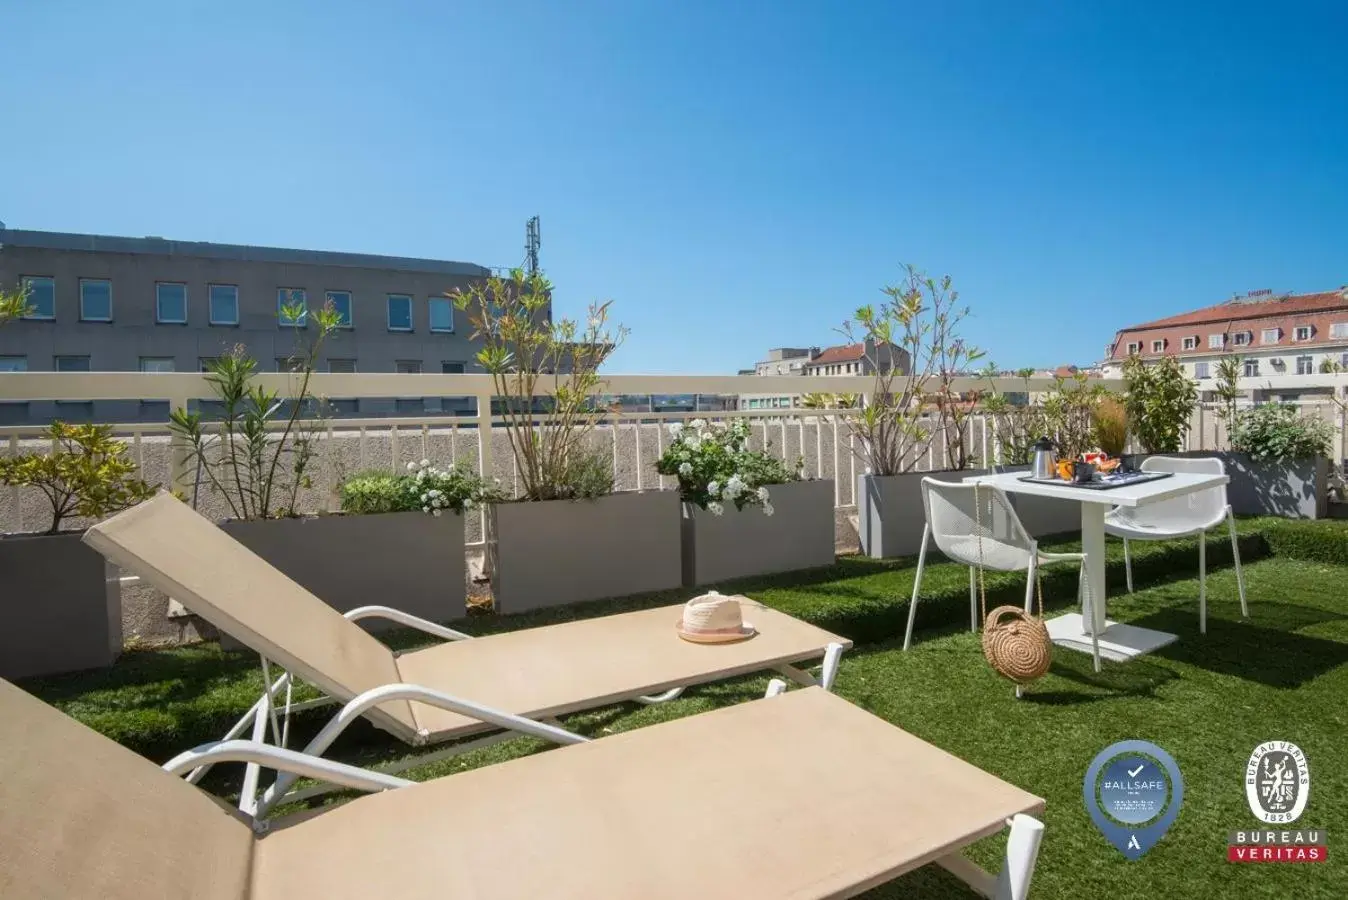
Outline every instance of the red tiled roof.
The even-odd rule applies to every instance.
[[[1348,291],[1343,289],[1302,295],[1292,295],[1266,301],[1244,302],[1228,302],[1178,315],[1120,329],[1120,333],[1158,328],[1259,318],[1326,311],[1348,307]]]
[[[819,355],[808,361],[809,365],[829,364],[841,362],[859,361],[865,357],[865,346],[862,342],[853,344],[827,347],[821,351]]]
[[[833,346],[824,348],[818,355],[808,361],[807,365],[834,364],[832,363],[859,361],[865,358],[865,343],[853,343],[853,344]],[[885,346],[883,342],[876,345],[877,350]]]

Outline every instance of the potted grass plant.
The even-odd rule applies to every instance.
[[[126,445],[112,436],[110,425],[52,423],[46,432],[49,449],[0,458],[0,483],[17,488],[45,505],[51,518],[43,533],[0,536],[0,600],[4,613],[4,627],[0,629],[0,677],[15,678],[58,673],[111,665],[122,649],[121,593],[116,570],[81,540],[84,528],[71,526],[72,521],[86,523],[111,515],[154,495],[154,488],[136,476],[137,465],[126,457]]]
[[[848,418],[857,442],[855,450],[866,471],[858,475],[856,499],[860,545],[863,553],[876,558],[915,554],[919,551],[924,522],[921,488],[922,477],[956,481],[989,471],[971,467],[975,456],[969,449],[969,416],[980,398],[954,390],[955,380],[984,353],[961,339],[958,331],[969,310],[961,305],[948,275],[936,281],[909,264],[900,282],[882,289],[886,299],[879,306],[865,305],[839,331],[865,348],[865,369],[874,377],[873,386],[862,408]],[[934,471],[915,471],[928,457],[929,450],[940,455]]]
[[[749,448],[750,425],[747,420],[711,423],[701,418],[669,425],[671,441],[656,464],[658,473],[677,478],[683,506],[683,584],[688,587],[738,578],[829,565],[834,562],[834,482],[830,480],[803,481],[801,460],[793,469],[769,452]]]
[[[598,449],[599,428],[611,411],[601,401],[605,384],[598,370],[625,338],[626,329],[608,326],[609,302],[591,304],[584,324],[551,318],[551,285],[541,273],[518,270],[489,278],[450,295],[471,320],[474,340],[482,341],[476,360],[492,378],[502,420],[518,475],[518,494],[488,506],[486,563],[496,610],[506,613],[679,587],[681,580],[681,553],[678,494],[665,491],[614,491],[614,475],[607,455]]]
[[[469,471],[437,468],[424,459],[407,472],[359,473],[340,484],[341,513],[322,513],[331,500],[316,489],[312,479],[327,403],[310,389],[322,346],[341,327],[342,319],[330,305],[314,312],[295,302],[279,311],[284,322],[299,322],[286,395],[259,384],[256,362],[239,346],[213,362],[205,376],[215,396],[208,410],[174,411],[169,427],[187,449],[187,463],[196,478],[188,501],[217,516],[224,531],[341,613],[376,601],[434,621],[447,621],[465,615],[465,575],[463,510],[487,499],[486,486]],[[433,489],[444,506],[419,502],[421,494]],[[372,629],[390,627],[385,620],[363,620]]]

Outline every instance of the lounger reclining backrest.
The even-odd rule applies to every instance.
[[[10,900],[93,898],[100,900],[141,900],[152,897],[191,897],[195,900],[242,900],[247,894],[254,838],[252,830],[236,813],[195,786],[165,773],[158,766],[100,735],[7,682],[0,680],[0,863],[0,897]]]
[[[230,635],[334,697],[347,700],[367,690],[401,681],[391,650],[173,496],[163,493],[89,529],[83,539],[123,570],[130,571]],[[408,702],[393,701],[369,712],[374,723],[409,740],[417,731]]]

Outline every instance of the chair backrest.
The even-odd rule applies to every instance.
[[[116,565],[135,574],[244,644],[338,699],[347,700],[367,690],[400,680],[392,651],[359,626],[350,621],[173,496],[164,492],[89,529],[83,539]],[[409,741],[418,730],[407,701],[393,701],[370,711],[371,720]],[[334,548],[334,552],[361,552],[352,548]]]
[[[993,485],[949,482],[924,477],[922,481],[923,503],[932,538],[946,556],[969,565],[981,564],[987,568],[1008,571],[1023,569],[1028,565],[1035,543],[1025,530],[1005,492]]]
[[[1220,486],[1141,506],[1129,511],[1129,517],[1139,522],[1153,522],[1159,525],[1171,527],[1188,522],[1205,523],[1214,521],[1222,516],[1228,503],[1226,485]],[[1181,457],[1153,456],[1144,460],[1140,468],[1145,472],[1165,472],[1185,474],[1225,475],[1224,463],[1217,457]]]
[[[7,898],[100,898],[104,900],[140,900],[151,897],[191,897],[195,900],[243,900],[249,892],[253,831],[237,813],[201,790],[0,679],[0,874],[0,896]]]

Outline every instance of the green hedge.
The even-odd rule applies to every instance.
[[[1348,566],[1348,522],[1335,520],[1260,519],[1258,528],[1260,535],[1267,545],[1271,555],[1298,560]]]

